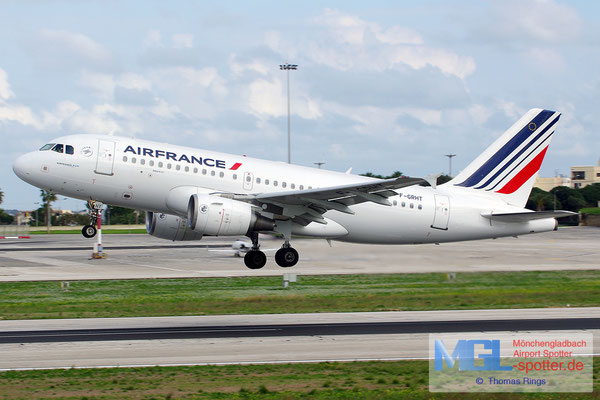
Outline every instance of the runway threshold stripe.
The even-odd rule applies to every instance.
[[[133,328],[73,330],[27,331],[0,332],[0,343],[27,343],[138,340],[221,338],[250,337],[313,336],[384,334],[434,333],[449,332],[525,331],[600,329],[600,318],[563,318],[559,319],[529,319],[495,320],[437,321],[413,322],[351,323],[315,324],[262,325],[250,326],[224,326]]]

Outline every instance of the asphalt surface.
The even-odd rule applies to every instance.
[[[569,339],[580,333],[599,335],[600,308],[583,308],[506,309],[391,312],[240,315],[167,317],[67,319],[59,320],[0,320],[0,370],[85,367],[274,363],[373,360],[429,359],[431,335],[443,335],[443,339],[464,338],[469,331],[499,337],[520,338],[525,333],[534,333],[538,337],[555,333]]]
[[[542,331],[563,330],[567,327],[572,330],[600,329],[600,318],[563,318],[546,320],[534,319],[489,320],[406,322],[357,323],[311,324],[218,326],[182,327],[168,327],[80,330],[57,330],[0,332],[0,343],[33,343],[131,340],[230,338],[250,338],[283,336],[287,337],[302,336],[357,335],[372,335],[426,333],[457,332],[514,331]]]
[[[560,228],[555,232],[479,241],[448,243],[437,245],[367,245],[333,242],[331,248],[325,240],[295,240],[291,243],[300,253],[300,261],[295,267],[284,270],[276,265],[273,259],[275,250],[281,247],[282,241],[265,236],[261,239],[261,247],[267,254],[267,265],[259,270],[250,270],[245,267],[241,258],[233,256],[234,252],[229,250],[235,238],[204,238],[200,241],[188,242],[170,242],[147,235],[135,234],[103,234],[103,245],[108,258],[98,260],[90,258],[94,241],[75,234],[49,235],[35,235],[28,239],[0,239],[0,281],[70,280],[89,279],[126,279],[248,276],[270,276],[291,273],[310,275],[325,274],[405,273],[507,271],[567,270],[600,269],[600,229],[591,227]]]

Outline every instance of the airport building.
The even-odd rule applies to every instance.
[[[557,176],[555,177],[546,178],[542,177],[538,177],[535,182],[533,186],[545,191],[549,191],[555,187],[564,186],[571,187],[571,179],[563,176]]]
[[[555,187],[560,186],[566,186],[572,188],[579,189],[591,184],[600,183],[600,159],[597,166],[571,166],[571,176],[570,178],[560,175],[548,178],[541,177],[537,177],[534,186],[545,191],[549,191]]]
[[[591,184],[600,183],[600,159],[597,166],[571,166],[571,179],[573,188],[581,188]]]

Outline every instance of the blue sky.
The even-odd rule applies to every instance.
[[[291,75],[293,163],[306,165],[325,161],[325,168],[341,171],[388,173],[398,170],[415,177],[448,170],[446,153],[455,153],[454,172],[463,168],[528,109],[538,107],[560,110],[563,114],[542,169],[542,175],[568,174],[571,165],[596,164],[599,158],[600,60],[600,3],[585,1],[385,1],[291,2],[97,1],[0,1],[0,137],[4,145],[0,158],[0,187],[5,193],[3,208],[28,209],[39,199],[39,191],[16,178],[11,169],[12,161],[20,154],[33,150],[57,136],[84,133],[101,133],[144,138],[274,160],[287,159],[285,76],[278,64],[289,62],[300,65]],[[82,201],[62,200],[59,207],[81,209]]]

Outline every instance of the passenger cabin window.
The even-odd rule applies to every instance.
[[[55,144],[56,143],[50,143],[45,145],[40,148],[40,151],[46,151],[51,149]]]
[[[256,178],[256,183],[260,184],[261,182],[261,178]]]
[[[51,150],[59,153],[63,153],[64,152],[64,148],[63,144],[56,144]]]
[[[66,145],[66,154],[70,154],[70,155],[74,154],[74,150],[73,146],[69,145]]]

